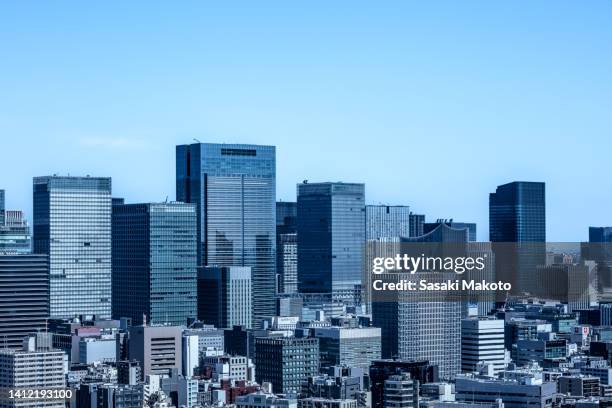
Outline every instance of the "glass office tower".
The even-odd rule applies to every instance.
[[[143,324],[143,314],[151,324],[168,323],[178,325],[187,324],[188,318],[197,318],[197,262],[196,239],[196,210],[193,204],[170,202],[165,203],[125,204],[113,205],[112,218],[112,250],[113,292],[112,309],[114,318],[129,317],[136,324]]]
[[[51,317],[68,318],[80,315],[94,315],[99,318],[110,318],[111,314],[111,179],[96,177],[76,177],[47,176],[33,178],[33,252],[49,255],[50,281],[50,313]]]
[[[254,326],[264,317],[275,315],[276,243],[276,224],[275,193],[276,188],[275,165],[275,146],[225,144],[198,143],[189,145],[179,145],[176,149],[176,176],[177,200],[196,204],[197,214],[197,234],[199,266],[250,266],[252,270],[253,314]]]
[[[371,266],[375,257],[393,257],[397,254],[399,249],[397,244],[400,242],[400,237],[406,237],[410,236],[410,211],[408,206],[370,205],[365,206],[365,235],[366,239],[365,254],[365,264],[363,269],[362,288],[362,301],[366,308],[366,313],[371,313],[372,309],[371,299],[372,297],[372,277]]]
[[[300,292],[309,293],[329,293],[335,299],[349,304],[360,303],[365,239],[365,184],[347,183],[331,183],[305,183],[297,185],[298,217],[298,287]]]
[[[496,268],[497,278],[512,283],[514,292],[530,292],[534,289],[532,280],[538,265],[545,265],[546,218],[545,213],[545,184],[541,182],[514,182],[498,186],[495,193],[491,193],[489,199],[489,233],[496,259]]]

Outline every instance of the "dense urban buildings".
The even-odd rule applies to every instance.
[[[5,205],[5,191],[0,189],[0,254],[26,254],[31,252],[31,235],[29,226],[22,211],[18,210],[6,210]]]
[[[231,266],[229,267],[203,267],[198,273],[197,285],[198,297],[198,319],[207,324],[213,325],[218,328],[231,328],[236,325],[251,328],[253,306],[252,301],[252,271],[250,267]]]
[[[261,322],[262,317],[274,315],[275,306],[274,299],[276,288],[276,169],[275,146],[197,143],[176,146],[176,196],[178,201],[195,203],[197,211],[197,234],[199,266],[247,266],[252,267],[253,323]]]
[[[358,303],[361,295],[361,287],[363,264],[363,253],[365,238],[365,225],[364,221],[365,205],[365,185],[355,183],[313,183],[305,182],[297,185],[298,221],[298,287],[300,292],[330,294],[332,299],[353,305]]]
[[[31,333],[44,330],[49,316],[49,269],[46,255],[23,254],[19,255],[0,255],[0,348],[21,348],[24,337]]]
[[[33,252],[48,255],[50,274],[50,316],[68,318],[80,315],[94,315],[101,318],[111,318],[111,179],[102,177],[76,177],[49,176],[33,178]]]
[[[129,317],[133,324],[142,324],[144,318],[151,324],[187,324],[188,318],[195,318],[197,314],[197,279],[196,220],[195,205],[168,201],[168,203],[125,204],[112,205],[112,313],[114,318]]]

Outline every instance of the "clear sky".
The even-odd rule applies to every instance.
[[[295,184],[303,180],[365,182],[368,203],[408,204],[431,219],[446,217],[478,223],[479,239],[488,239],[488,195],[496,186],[513,180],[546,181],[548,241],[586,240],[588,225],[612,225],[612,1],[460,1],[380,2],[338,1],[152,2],[3,2],[0,6],[0,188],[6,188],[8,208],[24,208],[31,218],[32,176],[54,174],[113,176],[113,194],[134,202],[174,199],[174,145],[198,140],[214,142],[272,144],[277,146],[277,198],[295,200]]]

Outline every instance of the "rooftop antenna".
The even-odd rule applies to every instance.
[[[168,196],[166,196],[165,201],[165,203],[168,203]]]
[[[192,139],[198,143],[201,143],[201,141],[195,138]]]

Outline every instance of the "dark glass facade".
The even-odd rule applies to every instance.
[[[253,319],[256,325],[264,317],[274,315],[276,283],[276,202],[275,147],[269,146],[197,143],[189,145],[179,145],[176,149],[177,200],[196,204],[197,213],[197,235],[199,264],[203,266],[248,266],[252,267]]]
[[[111,178],[46,176],[33,178],[33,253],[48,254],[50,271],[50,313],[52,317],[69,318],[81,315],[94,315],[100,318],[110,318],[111,314]]]
[[[8,347],[16,349],[21,348],[23,338],[32,332],[43,331],[46,326],[46,320],[49,316],[49,274],[47,258],[45,255],[0,255],[0,348]]]
[[[533,279],[537,266],[545,264],[546,219],[545,212],[545,184],[541,182],[513,182],[504,185],[498,186],[495,193],[491,193],[489,199],[489,233],[496,259],[496,272],[499,279],[512,283],[514,292],[527,292],[535,290]],[[505,243],[516,243],[510,251]]]
[[[297,202],[276,202],[276,242],[277,262],[276,266],[278,279],[277,288],[277,293],[297,293]]]
[[[365,232],[365,184],[341,183],[304,183],[297,186],[298,208],[298,287],[300,292],[311,293],[331,293],[336,299],[354,304],[360,296],[364,254]]]
[[[195,205],[190,204],[172,202],[168,203],[156,203],[113,205],[112,224],[113,318],[130,317],[134,324],[142,324],[144,315],[149,323],[156,324],[167,323],[179,325],[186,324],[188,319],[196,317],[197,297],[196,286],[197,282],[196,219]]]

